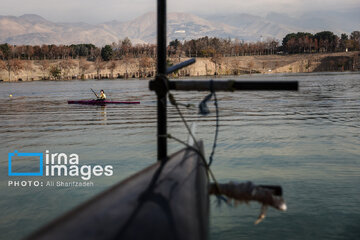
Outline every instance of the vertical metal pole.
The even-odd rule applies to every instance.
[[[166,25],[167,27],[166,20],[166,0],[158,0],[157,19],[157,59],[158,57],[157,66],[158,74],[166,74],[166,41],[167,37],[166,32]]]
[[[159,81],[164,80],[166,73],[166,41],[167,37],[166,32],[166,0],[158,0],[157,3],[157,74],[160,78],[156,79]],[[164,91],[158,91],[157,94],[157,120],[158,118],[157,127],[157,132],[158,136],[157,140],[158,154],[158,161],[166,161],[167,157],[167,105],[167,90],[164,89]]]

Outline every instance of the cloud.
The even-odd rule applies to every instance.
[[[71,22],[78,21],[96,23],[113,20],[113,19],[122,20],[132,19],[146,12],[152,11],[156,11],[156,1],[144,0],[81,0],[2,0],[0,12],[0,15],[21,15],[27,13],[31,13],[38,14],[53,21]],[[292,14],[297,12],[338,10],[341,9],[360,7],[359,0],[342,0],[340,6],[338,0],[257,0],[246,1],[232,0],[180,0],[168,0],[168,7],[169,11],[198,13],[204,14],[225,13],[265,13],[272,11]]]

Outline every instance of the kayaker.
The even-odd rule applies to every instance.
[[[105,100],[106,98],[106,96],[103,89],[102,91],[101,89],[100,94],[98,97],[97,95],[98,99],[99,100]]]

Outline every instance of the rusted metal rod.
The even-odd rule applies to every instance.
[[[212,91],[210,90],[217,91],[270,91],[268,90],[275,91],[298,91],[298,81],[237,81],[231,80],[223,81],[219,80],[215,81],[207,81],[199,80],[197,81],[169,81],[169,90],[188,91]]]
[[[178,70],[188,66],[195,63],[197,61],[193,58],[191,59],[190,59],[175,65],[168,68],[167,70],[167,74],[173,73],[174,72]]]
[[[223,81],[219,80],[215,81],[197,80],[199,81],[168,81],[168,90],[189,91],[270,91],[298,91],[298,81],[237,81],[231,80]],[[156,90],[156,85],[151,80],[149,86],[151,90]]]

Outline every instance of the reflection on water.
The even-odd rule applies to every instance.
[[[280,213],[270,209],[267,219],[257,227],[252,225],[260,210],[257,204],[235,208],[224,206],[219,208],[212,204],[211,211],[211,239],[264,239],[272,238],[281,239],[354,239],[359,236],[358,223],[360,219],[360,152],[359,148],[360,108],[360,73],[332,74],[254,75],[241,77],[247,79],[299,80],[301,90],[297,92],[248,92],[218,93],[221,120],[219,139],[212,170],[220,181],[242,181],[251,180],[258,184],[282,184],[289,209],[287,213]],[[154,94],[147,89],[147,81],[101,81],[0,83],[0,124],[0,187],[1,191],[0,206],[0,239],[17,239],[27,234],[41,225],[122,179],[154,162],[156,158],[156,100]],[[95,188],[7,188],[7,154],[15,149],[25,152],[36,152],[48,150],[52,152],[77,153],[82,164],[110,164],[114,166],[114,177],[99,177],[94,180]],[[209,153],[212,145],[215,123],[214,112],[207,117],[197,116],[198,109],[184,109],[184,114],[189,121],[197,123],[197,135],[205,141],[206,152]],[[65,102],[70,99],[87,99],[92,97],[91,89],[105,89],[109,98],[115,100],[141,101],[141,105],[111,105],[107,106],[69,105]],[[174,108],[168,108],[169,132],[185,140],[186,132]],[[198,104],[207,93],[193,92],[175,92],[175,97],[180,101]],[[182,147],[176,143],[170,142],[170,153]],[[50,180],[71,180],[63,176]]]

